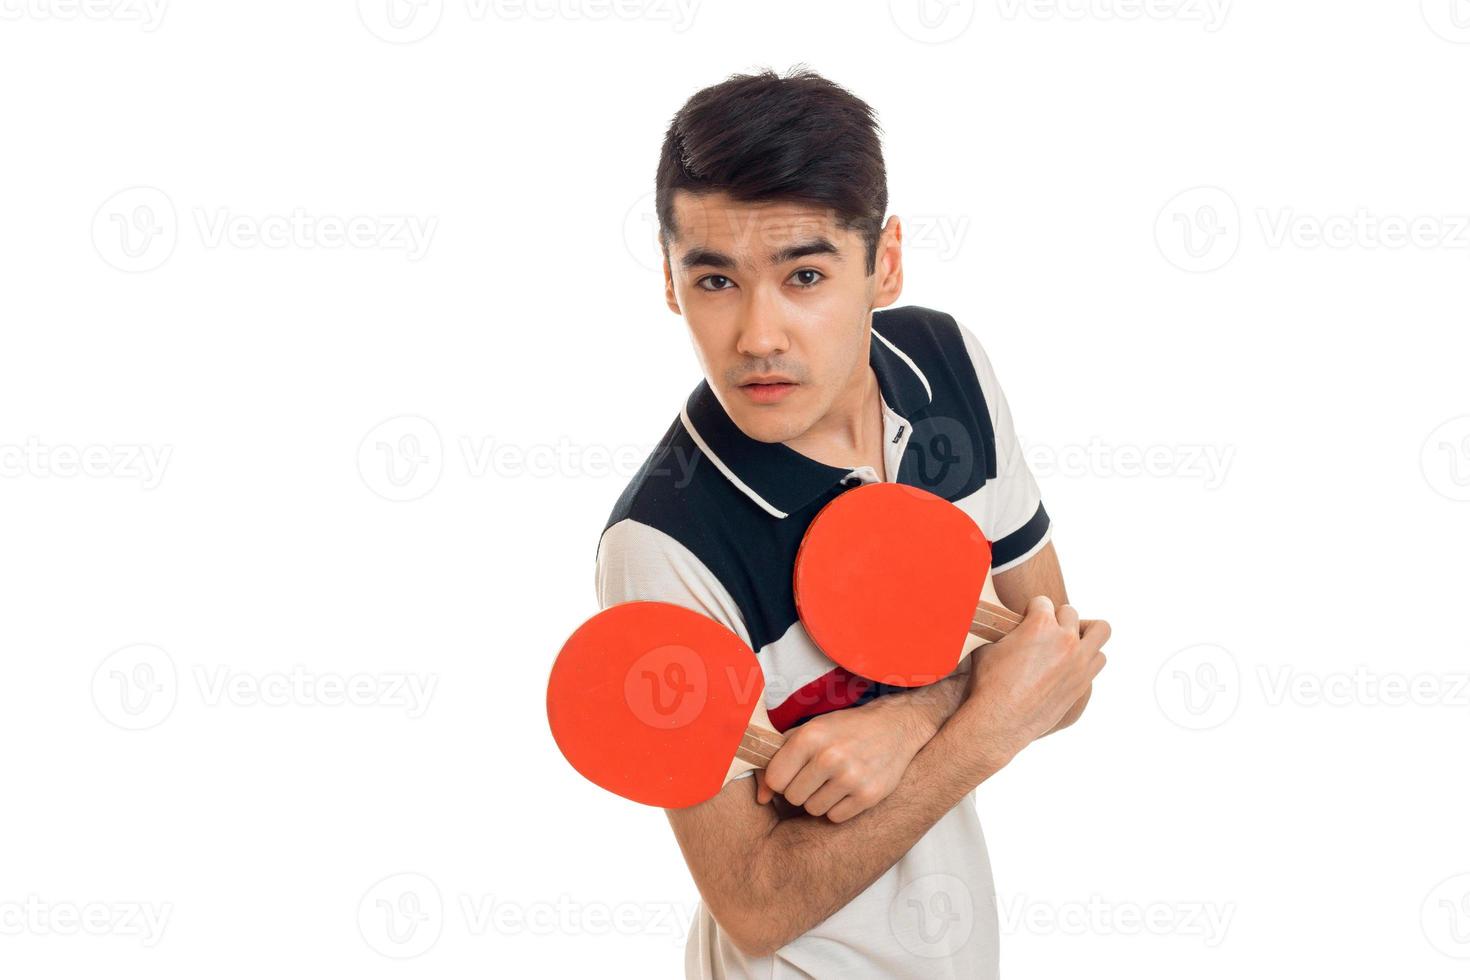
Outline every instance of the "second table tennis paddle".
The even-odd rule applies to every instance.
[[[852,673],[882,683],[911,687],[931,683],[951,673],[962,655],[967,634],[994,641],[1018,626],[1023,618],[1002,606],[981,600],[991,561],[990,544],[970,516],[949,501],[915,486],[886,482],[866,485],[843,493],[817,513],[800,544],[792,578],[798,614],[809,635],[828,657]]]
[[[547,712],[553,736],[562,753],[577,771],[601,787],[640,803],[669,808],[687,807],[715,796],[727,781],[750,769],[764,768],[786,739],[770,723],[763,701],[764,677],[751,647],[727,627],[690,609],[667,603],[641,601],[611,605],[581,625],[563,646],[553,666],[547,688]]]

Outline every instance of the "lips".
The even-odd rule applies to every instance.
[[[799,386],[783,376],[759,376],[740,385],[738,389],[756,404],[773,404],[785,398]]]

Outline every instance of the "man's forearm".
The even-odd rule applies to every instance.
[[[933,736],[964,701],[971,661],[968,655],[961,662],[955,672],[935,683],[908,691],[889,695],[880,701],[891,702],[891,707],[903,712],[921,744]],[[1052,734],[1073,725],[1081,716],[1090,700],[1091,686],[1047,734]],[[979,656],[984,649],[983,643],[973,654]]]
[[[971,659],[965,657],[954,672],[936,682],[917,688],[888,695],[873,702],[903,712],[922,744],[934,736],[965,700]]]
[[[908,766],[897,789],[878,805],[841,824],[805,814],[776,822],[750,850],[751,869],[746,880],[754,892],[742,903],[740,923],[723,923],[750,953],[767,954],[807,931],[849,903],[905,854],[915,842],[974,788],[1009,762],[1013,752],[972,701],[964,701]]]

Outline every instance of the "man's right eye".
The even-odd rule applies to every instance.
[[[728,278],[721,275],[716,274],[703,277],[697,281],[697,285],[702,289],[709,291],[723,291],[724,286],[720,286],[706,285],[716,280],[722,283],[728,283],[732,282]]]

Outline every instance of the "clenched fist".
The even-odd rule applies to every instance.
[[[1068,604],[1057,609],[1051,599],[1040,594],[1029,601],[1022,623],[1008,635],[975,651],[976,662],[971,671],[968,699],[980,702],[999,739],[999,746],[1008,758],[1052,729],[1086,691],[1107,660],[1101,649],[1111,634],[1107,621],[1091,620],[1082,629],[1076,610]]]

